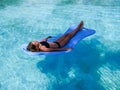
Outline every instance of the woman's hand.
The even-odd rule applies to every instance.
[[[48,52],[57,51],[61,51],[72,50],[72,48],[46,48],[45,46],[41,46],[40,49],[41,51]]]
[[[47,36],[49,37],[45,38],[42,40],[40,41],[46,41],[50,38],[52,38],[52,36]]]
[[[48,36],[47,38],[52,38],[52,36]]]
[[[72,50],[72,48],[68,48],[65,50]]]

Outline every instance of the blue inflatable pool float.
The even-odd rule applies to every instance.
[[[89,36],[94,34],[95,32],[95,30],[86,28],[83,27],[81,31],[80,31],[75,35],[74,36],[63,48],[70,47],[70,48],[74,48],[77,43],[83,39]],[[21,47],[21,48],[26,54],[31,55],[39,55],[37,56],[42,55],[49,55],[62,54],[67,53],[72,51],[73,50],[60,51],[46,52],[32,52],[27,50],[27,45],[29,44],[23,44]],[[74,30],[77,26],[78,25],[74,25],[69,28],[68,29],[64,34],[68,33]],[[62,35],[58,35],[58,36],[52,38],[47,41],[54,41]]]

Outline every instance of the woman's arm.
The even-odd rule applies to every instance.
[[[47,52],[58,51],[71,50],[73,49],[71,48],[47,48],[43,46],[43,47],[40,48],[41,50]]]
[[[42,40],[40,41],[46,41],[50,38],[52,38],[52,36],[47,36],[49,37],[45,38]]]

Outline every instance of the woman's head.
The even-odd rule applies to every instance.
[[[39,47],[40,43],[37,41],[32,41],[34,42],[30,42],[27,47],[27,50],[34,52],[36,52],[40,51]]]

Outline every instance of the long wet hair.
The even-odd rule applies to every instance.
[[[39,52],[40,50],[41,49],[37,49],[37,46],[33,44],[31,43],[33,42],[30,42],[27,47],[27,50],[30,51],[35,52]]]

